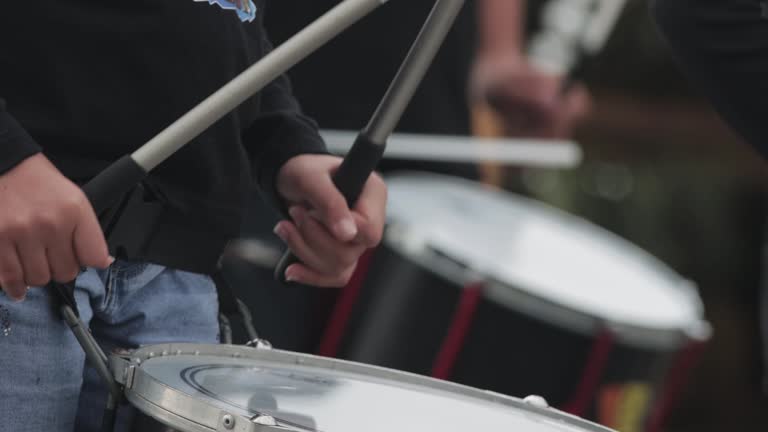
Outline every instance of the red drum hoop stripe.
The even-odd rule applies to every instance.
[[[343,288],[335,305],[318,347],[317,354],[322,356],[331,357],[336,357],[351,316],[369,269],[373,257],[374,249],[370,249],[363,254],[360,259],[353,275],[349,283]]]
[[[577,416],[584,417],[587,410],[595,397],[598,386],[608,363],[609,357],[614,345],[614,335],[607,329],[603,329],[594,341],[582,374],[582,378],[569,402],[564,405],[562,409],[564,411]]]
[[[701,357],[703,350],[707,343],[700,341],[692,341],[679,352],[673,366],[669,371],[666,378],[664,388],[648,423],[647,432],[660,432],[671,410],[678,400],[688,380],[690,372]]]
[[[477,282],[466,286],[463,290],[451,323],[433,365],[431,376],[435,378],[444,379],[448,379],[454,367],[465,340],[468,332],[478,308],[484,286],[483,282]]]

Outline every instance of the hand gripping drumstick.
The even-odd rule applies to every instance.
[[[451,27],[465,0],[437,0],[431,12],[384,97],[367,125],[358,135],[354,143],[333,178],[334,183],[346,200],[350,209],[354,206],[367,180],[376,167],[384,152],[386,141],[396,126]],[[286,284],[285,273],[287,267],[300,261],[291,251],[287,250],[275,268],[275,278]]]

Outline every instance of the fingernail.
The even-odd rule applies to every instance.
[[[355,223],[351,218],[347,218],[342,220],[336,224],[334,228],[338,236],[342,239],[346,240],[351,239],[357,235],[357,227]]]
[[[288,282],[299,282],[299,278],[295,270],[293,270],[294,266],[290,266],[286,269],[285,274],[285,280]]]
[[[286,236],[284,228],[282,224],[278,223],[274,228],[273,231],[278,237],[284,241],[286,240]]]
[[[108,259],[108,265],[112,265],[116,260],[116,258],[110,255]]]
[[[27,287],[26,286],[25,293],[21,296],[17,297],[8,295],[14,303],[19,303],[23,302],[26,298],[26,291],[27,291],[31,288]]]
[[[297,275],[293,273],[286,272],[286,276],[285,279],[287,282],[298,283],[302,283],[302,282],[301,278]]]

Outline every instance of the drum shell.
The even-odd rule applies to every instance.
[[[653,406],[663,392],[666,375],[685,343],[671,344],[665,340],[657,346],[637,344],[610,333],[610,324],[595,320],[591,330],[561,325],[522,307],[513,308],[493,300],[484,292],[477,304],[458,353],[450,361],[452,365],[448,380],[509,395],[539,394],[545,397],[551,405],[566,409],[587,397],[586,403],[578,414],[599,422],[602,416],[632,418],[641,423],[651,414]],[[410,259],[386,241],[374,255],[341,345],[338,357],[426,375],[432,374],[450,327],[455,324],[455,315],[467,282],[483,278],[466,270],[463,277],[443,273],[438,269]],[[614,407],[607,412],[599,406],[602,396],[632,388],[641,392],[632,407]],[[601,346],[608,351],[607,361],[599,369],[593,388],[583,388],[585,375],[596,360],[594,355]],[[504,287],[513,291],[517,287]]]

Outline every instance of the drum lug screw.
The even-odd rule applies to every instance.
[[[235,420],[233,416],[229,414],[227,414],[222,417],[222,424],[224,428],[230,430],[234,428],[235,424]]]

